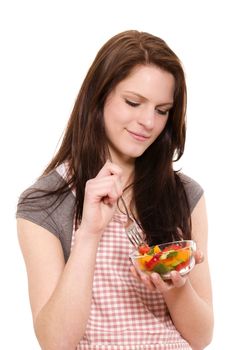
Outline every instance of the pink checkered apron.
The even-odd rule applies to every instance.
[[[138,281],[131,275],[130,270],[131,263],[129,257],[134,248],[126,236],[124,227],[127,217],[123,214],[115,214],[102,236],[99,244],[96,261],[93,285],[91,309],[85,333],[83,338],[77,346],[76,350],[188,350],[192,349],[189,345],[181,336],[172,323],[169,313],[163,298],[162,294],[156,291],[149,291],[142,283]],[[72,241],[71,245],[74,245],[74,229],[73,232]]]
[[[94,277],[91,310],[85,334],[77,347],[78,350],[145,350],[149,349],[164,350],[186,350],[191,349],[187,342],[183,339],[175,328],[172,322],[162,295],[158,292],[151,292],[141,283],[136,280],[130,273],[130,264],[129,255],[132,251],[133,247],[126,236],[124,226],[126,219],[125,214],[115,214],[102,237],[98,249]],[[74,236],[73,234],[72,245],[74,242]]]

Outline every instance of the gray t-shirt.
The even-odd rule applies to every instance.
[[[75,201],[75,197],[71,190],[64,196],[64,200],[60,203],[60,199],[56,201],[57,197],[55,195],[45,196],[41,196],[45,193],[41,191],[49,191],[54,190],[64,184],[65,179],[55,170],[49,174],[41,177],[34,184],[21,194],[18,204],[16,216],[18,218],[23,218],[43,227],[56,236],[60,241],[62,246],[65,259],[67,261],[70,253],[70,249],[73,229],[73,221],[75,209],[74,207]],[[202,187],[195,181],[189,177],[181,173],[179,175],[184,185],[191,211],[191,213],[203,193]],[[28,196],[29,200],[23,201],[21,200],[26,196]]]

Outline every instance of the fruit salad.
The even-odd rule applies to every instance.
[[[194,241],[188,240],[186,241],[181,241],[173,242],[165,244],[157,245],[150,247],[144,244],[139,247],[135,255],[134,253],[133,261],[140,270],[147,272],[155,272],[159,273],[163,277],[169,277],[169,273],[173,270],[179,271],[182,275],[186,273],[191,270],[194,265],[194,261],[193,252],[195,250],[195,246]]]

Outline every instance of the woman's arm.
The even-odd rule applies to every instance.
[[[75,349],[75,348],[84,333],[89,313],[91,298],[92,282],[99,237],[96,235],[89,240],[83,232],[78,232],[77,238],[67,263],[65,266],[63,254],[60,242],[56,237],[46,230],[39,226],[23,219],[18,219],[18,231],[20,244],[27,268],[29,287],[29,293],[35,331],[39,342],[43,350]]]
[[[65,265],[60,241],[47,230],[25,219],[18,219],[18,229],[19,241],[26,265],[28,276],[29,292],[35,331],[39,342],[43,350],[74,350],[84,334],[90,310],[93,278],[97,251],[100,238],[106,226],[113,216],[116,206],[117,200],[122,193],[122,187],[120,181],[121,169],[108,161],[96,177],[88,181],[86,185],[82,222],[76,234],[75,241],[69,259]]]
[[[204,261],[196,265],[187,277],[181,277],[178,272],[172,272],[172,285],[170,285],[161,278],[157,273],[153,273],[151,277],[136,273],[135,269],[132,269],[134,276],[142,280],[150,290],[158,289],[163,295],[174,324],[177,329],[181,334],[190,344],[194,350],[200,350],[205,348],[210,342],[212,338],[213,326],[213,319],[212,296],[210,276],[208,264],[207,249],[207,219],[204,196],[202,196],[192,213],[192,238],[197,242],[197,247],[204,255]]]
[[[192,238],[196,241],[198,249],[204,253],[204,261],[200,264],[196,265],[194,269],[190,272],[189,276],[185,284],[179,288],[173,288],[164,293],[164,297],[171,315],[173,322],[182,335],[191,345],[193,349],[198,350],[202,349],[208,345],[212,339],[213,325],[213,317],[212,298],[211,283],[208,263],[207,246],[207,235],[208,227],[204,196],[202,196],[195,208],[192,214]]]

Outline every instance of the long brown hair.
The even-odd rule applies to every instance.
[[[166,126],[162,133],[155,141],[135,162],[135,174],[133,186],[133,203],[136,209],[140,223],[147,236],[150,243],[166,241],[181,238],[180,232],[183,231],[183,238],[190,238],[190,212],[184,188],[179,176],[173,169],[173,161],[178,159],[182,156],[184,149],[186,129],[185,121],[186,107],[186,84],[182,66],[178,58],[163,40],[148,33],[131,30],[118,34],[105,43],[98,53],[86,76],[80,90],[65,132],[61,146],[43,174],[47,174],[63,162],[67,161],[69,165],[69,185],[74,187],[76,191],[76,219],[80,220],[82,216],[85,183],[89,178],[94,178],[109,156],[103,116],[103,109],[107,97],[117,84],[127,77],[136,65],[155,65],[172,74],[175,80],[174,104],[169,113],[169,118]],[[63,187],[55,191],[58,195],[69,189]]]

